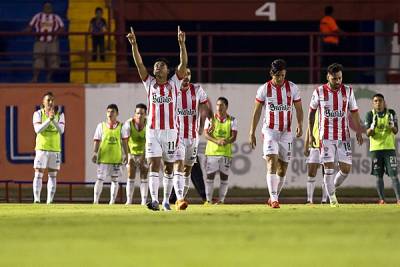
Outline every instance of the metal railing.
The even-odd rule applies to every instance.
[[[289,63],[288,70],[302,72],[307,74],[307,83],[318,82],[324,66],[321,66],[321,57],[336,56],[343,58],[358,57],[358,58],[399,56],[400,53],[393,53],[389,50],[380,52],[343,51],[334,53],[328,52],[322,52],[320,44],[321,34],[317,32],[187,32],[189,64],[196,74],[196,82],[216,82],[215,73],[220,72],[232,73],[239,72],[266,72],[268,61],[263,64],[246,64],[242,66],[232,66],[228,64],[215,64],[220,61],[252,59],[284,57],[290,62],[294,58],[302,58],[303,65],[293,66]],[[89,49],[90,32],[65,32],[56,34],[60,38],[65,38],[71,36],[81,36],[84,40],[84,45],[80,51],[61,51],[57,54],[63,57],[73,55],[82,56],[82,66],[72,68],[68,59],[62,63],[58,71],[82,71],[84,75],[84,82],[89,82],[89,72],[98,70],[107,71],[114,71],[118,74],[137,70],[128,64],[131,54],[128,48],[129,44],[125,37],[125,33],[105,33],[106,36],[113,36],[118,44],[117,53],[107,51],[107,55],[116,58],[116,63],[114,67],[106,68],[97,68],[89,66],[92,53]],[[216,49],[216,43],[222,43],[231,38],[239,39],[246,38],[256,38],[264,42],[273,41],[282,38],[291,38],[295,40],[302,40],[303,47],[305,43],[308,48],[303,50],[295,49],[288,51],[233,51]],[[0,52],[0,72],[14,71],[21,72],[27,72],[32,71],[31,61],[18,64],[18,60],[14,59],[20,56],[33,56],[33,51]],[[146,63],[146,58],[159,57],[178,57],[177,47],[172,51],[162,51],[162,46],[155,52],[147,51],[141,44],[144,38],[172,38],[176,38],[176,32],[136,32],[137,37],[142,56]],[[375,64],[367,66],[359,65],[346,67],[346,71],[373,72],[384,72],[397,71],[400,69],[387,66],[376,66]],[[342,37],[351,38],[391,38],[397,34],[391,33],[377,33],[368,32],[364,33],[344,33]],[[21,32],[0,32],[0,38],[27,37],[38,36],[41,34]],[[12,59],[6,62],[1,57],[7,57]],[[14,61],[14,66],[6,64]],[[124,82],[122,79],[117,82]]]

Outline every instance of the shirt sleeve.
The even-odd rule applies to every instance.
[[[130,135],[130,130],[127,128],[131,128],[129,126],[129,121],[125,122],[122,126],[121,133],[121,138],[124,139],[128,139]]]
[[[205,120],[204,127],[204,129],[208,129],[210,126],[210,121],[207,117]]]
[[[398,127],[398,119],[396,113],[393,109],[389,109],[389,113],[391,113],[393,117],[394,125],[397,129]]]
[[[60,16],[56,15],[55,17],[57,22],[59,26],[59,28],[63,28],[64,26],[64,24]]]
[[[301,98],[299,89],[297,85],[291,82],[290,87],[291,85],[292,92],[293,102],[297,102],[301,101]]]
[[[356,100],[354,95],[354,91],[351,87],[350,89],[349,104],[349,109],[351,112],[355,112],[358,111],[358,108]]]
[[[265,104],[266,98],[266,90],[265,85],[263,85],[259,87],[256,94],[256,101],[263,104],[264,102]]]
[[[148,74],[146,78],[142,81],[143,83],[147,93],[149,92],[150,88],[154,83],[155,78],[152,76]]]
[[[372,120],[373,116],[371,111],[370,111],[366,113],[364,124],[365,128],[368,128],[366,129],[370,128],[371,124],[372,124]]]
[[[331,31],[336,31],[338,30],[338,26],[334,18],[330,17],[327,20],[327,22]]]
[[[317,91],[319,89],[315,89],[312,95],[310,103],[310,109],[315,110],[318,108],[319,104],[319,99],[318,99],[319,97]]]
[[[183,77],[182,79],[179,79],[179,78],[176,72],[170,79],[170,81],[171,81],[175,84],[177,89],[180,89],[181,85],[183,81]]]
[[[99,123],[96,128],[94,136],[94,141],[101,141],[102,139],[102,123]]]
[[[60,133],[61,134],[63,134],[65,129],[65,117],[63,112],[62,114],[61,112],[60,117],[58,122],[54,120],[52,122],[53,124],[57,129]]]
[[[29,24],[29,26],[33,27],[37,20],[38,20],[39,14],[39,13],[35,15],[31,20]]]
[[[231,129],[232,131],[236,131],[237,133],[238,128],[237,119],[233,117],[232,118]]]
[[[199,102],[200,104],[204,104],[208,102],[208,97],[206,93],[202,87],[200,85],[198,91],[199,98]]]

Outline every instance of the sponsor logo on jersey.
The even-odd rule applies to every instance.
[[[330,118],[340,118],[345,116],[345,112],[341,110],[335,110],[325,109],[324,112],[324,116]]]
[[[168,104],[172,102],[172,97],[168,96],[161,96],[154,94],[153,93],[152,99],[152,103],[163,104]]]
[[[186,109],[178,108],[178,115],[183,116],[191,116],[196,115],[196,110],[192,109]]]
[[[291,107],[290,105],[282,104],[276,105],[272,103],[269,103],[269,110],[272,111],[288,111],[292,108]]]

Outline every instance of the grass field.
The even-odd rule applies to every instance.
[[[400,236],[400,205],[343,205],[338,208],[332,208],[326,205],[283,205],[281,209],[274,210],[262,205],[229,205],[206,207],[192,204],[186,212],[153,212],[137,205],[132,206],[114,205],[63,205],[1,204],[0,209],[0,266],[187,266],[191,267],[204,266],[360,266],[400,266],[398,251]]]

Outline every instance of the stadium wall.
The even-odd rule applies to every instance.
[[[0,145],[2,149],[0,155],[0,179],[30,180],[32,176],[32,170],[34,139],[34,134],[32,124],[32,114],[35,108],[39,104],[42,94],[50,89],[55,92],[57,103],[63,106],[66,114],[65,151],[64,161],[60,175],[60,180],[77,181],[94,181],[96,176],[96,167],[91,161],[93,142],[93,135],[97,124],[105,118],[105,107],[112,102],[118,105],[120,111],[119,120],[124,121],[132,115],[134,107],[138,102],[146,103],[143,86],[139,83],[132,84],[122,83],[118,84],[88,85],[83,86],[75,85],[0,85],[0,102],[2,110],[0,129]],[[236,186],[250,188],[265,188],[265,164],[261,157],[262,153],[262,138],[259,125],[257,137],[258,146],[253,152],[247,143],[250,120],[253,109],[254,99],[258,86],[253,84],[203,84],[213,104],[220,95],[229,98],[229,113],[239,120],[238,139],[234,147],[234,156],[232,168],[231,184]],[[357,146],[353,137],[353,172],[343,186],[375,187],[375,180],[370,174],[370,160],[368,156],[368,142],[361,147]],[[398,111],[397,107],[400,96],[399,86],[393,85],[353,85],[362,118],[371,107],[370,97],[377,92],[382,92],[385,96],[388,106]],[[303,139],[295,139],[293,146],[293,158],[289,166],[287,176],[287,187],[305,187],[306,177],[306,167],[303,152]],[[306,116],[314,85],[299,85],[303,102],[303,108]],[[10,117],[10,106],[17,107],[17,117],[14,110],[13,117]],[[204,152],[205,142],[202,138],[199,150]],[[305,117],[303,128],[303,133],[308,125]],[[18,125],[16,133],[14,125]]]

